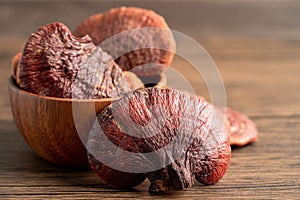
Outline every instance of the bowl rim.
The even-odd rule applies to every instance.
[[[93,99],[85,99],[67,98],[62,98],[56,97],[44,96],[29,92],[19,88],[16,84],[14,78],[11,76],[9,79],[8,83],[9,89],[27,96],[31,96],[35,98],[39,98],[49,100],[55,101],[70,102],[85,102],[87,103],[92,102],[90,103],[97,102],[107,102],[117,100],[121,97],[115,98],[111,98]]]

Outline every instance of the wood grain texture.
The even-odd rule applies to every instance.
[[[75,2],[69,3],[65,1],[40,3],[16,1],[12,3],[5,1],[0,2],[0,72],[0,198],[9,199],[161,199],[300,199],[300,95],[299,91],[300,87],[300,56],[299,2],[291,0],[285,1],[275,1],[269,0],[259,1],[232,1],[227,4],[218,0],[208,1],[177,1],[172,5],[167,1],[158,2],[148,1],[119,2],[105,1]],[[76,24],[88,15],[124,4],[156,9],[160,13],[164,13],[172,27],[183,32],[188,33],[206,49],[217,65],[223,79],[226,91],[228,105],[250,116],[258,126],[259,134],[259,141],[242,148],[233,149],[231,161],[228,171],[222,180],[215,185],[205,186],[198,184],[186,191],[176,192],[166,195],[152,195],[147,192],[148,180],[133,190],[125,191],[112,188],[100,181],[90,170],[58,167],[42,159],[33,152],[23,139],[12,118],[7,87],[7,82],[11,74],[10,66],[12,57],[21,50],[29,33],[34,31],[38,26],[54,21],[62,21],[75,28]],[[186,61],[177,56],[172,67],[188,78],[197,94],[210,98],[207,88],[202,78],[198,76]],[[171,78],[167,82],[177,83]]]
[[[295,130],[300,130],[299,116],[290,116],[288,117],[255,117],[254,119],[258,126],[260,131],[260,137],[258,142],[242,148],[233,149],[232,154],[231,163],[227,173],[223,179],[217,184],[209,186],[205,186],[198,184],[192,188],[185,191],[171,193],[170,196],[160,195],[155,196],[156,199],[166,199],[171,197],[174,199],[193,198],[197,197],[205,199],[280,199],[293,199],[293,197],[300,197],[300,167],[300,156],[298,152],[300,151],[300,135]],[[88,198],[88,199],[107,198],[143,198],[147,199],[154,198],[147,192],[148,180],[134,190],[130,191],[123,191],[112,188],[102,183],[92,172],[88,171],[69,168],[61,168],[50,164],[36,156],[26,145],[24,141],[20,136],[13,122],[9,121],[1,121],[0,125],[1,129],[5,131],[2,135],[0,179],[0,194],[13,198],[27,199],[36,198],[75,199]]]

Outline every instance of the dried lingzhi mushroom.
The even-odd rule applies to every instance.
[[[77,28],[74,33],[77,37],[82,37],[86,35],[90,36],[96,45],[100,44],[103,49],[113,56],[113,57],[123,70],[128,71],[135,68],[134,72],[140,76],[149,76],[158,75],[165,70],[166,66],[170,66],[174,56],[175,46],[175,42],[172,34],[168,26],[163,17],[151,10],[144,9],[133,7],[120,7],[107,12],[94,15],[88,18],[81,24]],[[121,33],[120,37],[114,35]],[[137,31],[128,31],[135,29]],[[147,65],[152,63],[156,65]],[[150,29],[142,29],[147,27]],[[158,46],[160,48],[154,48]]]
[[[241,147],[251,143],[257,141],[258,137],[258,133],[257,128],[255,124],[248,116],[233,109],[228,107],[223,107],[215,106],[216,111],[223,117],[224,125],[228,133],[230,140],[230,144],[233,146],[237,146]],[[205,98],[204,97],[198,96],[198,98],[205,100]]]
[[[229,108],[222,109],[225,115],[227,122],[229,130],[230,144],[234,146],[243,146],[249,144],[249,143],[257,141],[257,129],[255,123],[245,115],[241,113],[230,108]]]
[[[123,78],[122,71],[109,55],[93,44],[90,37],[86,36],[82,38],[78,38],[72,35],[68,28],[64,24],[55,22],[41,27],[35,33],[31,34],[24,48],[20,62],[20,68],[17,75],[16,80],[20,87],[25,90],[34,93],[45,96],[68,98],[103,98],[116,96],[121,92],[126,91],[127,87]]]
[[[225,173],[228,167],[231,153],[228,135],[223,125],[223,121],[216,116],[213,106],[201,99],[172,89],[142,88],[126,94],[106,108],[99,114],[98,119],[101,130],[96,128],[93,129],[87,144],[89,160],[92,168],[98,175],[103,180],[112,185],[119,187],[129,187],[136,186],[147,177],[151,183],[149,190],[153,192],[158,192],[172,190],[181,190],[192,186],[194,182],[194,177],[200,182],[206,184],[211,184],[215,183],[221,179]],[[109,147],[118,147],[119,150],[114,150]],[[153,153],[152,157],[148,157],[149,153]],[[108,143],[105,138],[109,139]]]

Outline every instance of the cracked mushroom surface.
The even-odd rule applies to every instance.
[[[134,72],[139,76],[149,76],[158,75],[164,71],[168,65],[170,66],[174,56],[175,48],[175,41],[169,27],[162,16],[151,10],[134,7],[122,7],[112,9],[107,12],[94,15],[84,20],[77,28],[74,32],[75,36],[82,37],[89,34],[95,44],[100,46],[111,55],[112,55],[116,62],[124,71],[128,71],[134,68]],[[123,33],[120,37],[115,37],[115,34]],[[127,32],[134,29],[138,31]],[[149,28],[147,30],[142,28]]]
[[[229,164],[231,152],[228,135],[224,127],[223,121],[216,116],[216,113],[211,105],[204,100],[173,89],[146,88],[142,88],[126,94],[120,99],[114,102],[103,110],[98,116],[98,120],[100,127],[92,129],[87,145],[89,161],[94,172],[103,180],[109,184],[118,187],[130,187],[138,185],[146,176],[150,181],[149,191],[154,192],[163,192],[171,190],[181,190],[191,187],[194,183],[194,179],[205,184],[212,184],[217,182],[224,176]]]
[[[33,93],[44,96],[67,98],[104,98],[116,96],[122,92],[128,90],[123,77],[122,71],[109,55],[100,48],[95,46],[89,36],[81,37],[83,38],[75,37],[65,25],[59,22],[56,22],[40,27],[36,32],[31,34],[24,48],[20,59],[18,72],[16,75],[16,81],[20,88]]]

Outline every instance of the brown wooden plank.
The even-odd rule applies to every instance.
[[[176,199],[196,197],[220,199],[250,198],[255,199],[271,198],[296,197],[300,195],[300,156],[298,152],[300,151],[300,136],[296,130],[300,130],[300,116],[278,117],[260,117],[253,117],[259,128],[259,141],[246,147],[233,149],[232,154],[231,163],[227,173],[223,179],[215,185],[209,186],[205,186],[198,184],[192,188],[182,192],[176,192],[172,198]],[[116,190],[104,184],[91,172],[87,170],[60,168],[40,159],[29,149],[11,121],[1,121],[0,126],[3,131],[1,134],[1,148],[0,155],[1,159],[0,168],[0,194],[13,198],[43,198],[41,197],[66,199],[70,198],[77,199],[88,197],[92,199],[101,197],[114,198],[126,197],[127,198],[134,198],[149,197],[147,190],[148,182],[145,182],[135,190],[131,191]],[[159,200],[167,196],[156,196]]]
[[[206,48],[208,52],[216,64],[222,76],[226,92],[228,105],[248,114],[255,115],[273,115],[282,114],[286,115],[297,114],[300,112],[300,97],[298,91],[300,87],[300,81],[299,77],[300,71],[300,43],[297,41],[263,40],[243,39],[222,39],[213,38],[205,40],[201,39],[198,40],[201,45]],[[188,78],[196,93],[210,99],[206,84],[189,63],[181,58],[177,57],[172,67],[184,76]],[[179,81],[169,79],[167,83],[176,85]]]

